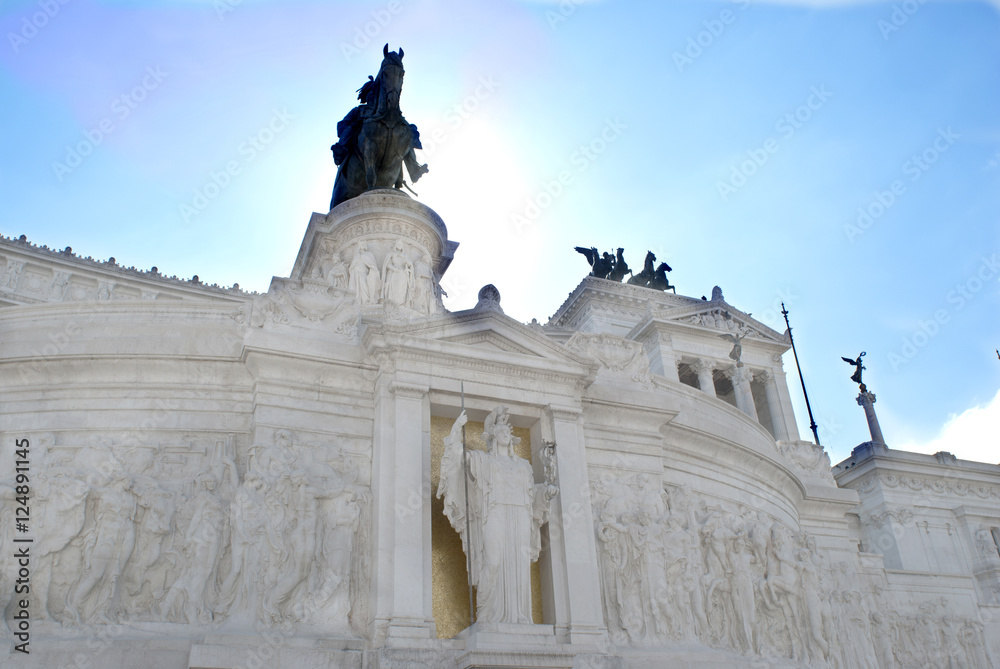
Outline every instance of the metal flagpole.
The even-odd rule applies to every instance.
[[[473,594],[471,578],[471,559],[472,545],[471,528],[469,506],[469,486],[468,455],[466,441],[466,428],[463,423],[462,430],[463,456],[463,468],[465,488],[466,522],[466,550],[469,598],[470,614],[470,626],[475,623],[475,617],[473,599]],[[463,413],[465,412],[464,401],[464,380],[461,384],[461,409]]]
[[[800,381],[804,396],[810,421],[810,427],[814,435],[815,443],[821,446],[817,426],[814,420],[804,381],[798,359],[791,328],[788,319],[788,313],[782,301],[782,313],[784,317],[798,372],[800,377]]]

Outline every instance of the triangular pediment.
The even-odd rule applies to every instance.
[[[742,328],[749,330],[748,337],[788,345],[788,340],[785,334],[776,331],[722,300],[713,300],[686,307],[659,310],[654,314],[658,320],[683,324],[724,333],[738,331]]]
[[[520,363],[532,365],[547,362],[558,366],[591,367],[592,361],[547,336],[542,332],[498,312],[469,310],[445,315],[418,323],[410,323],[404,326],[384,326],[385,336],[391,338],[396,333],[405,336],[406,340],[448,354],[507,360],[520,359]]]
[[[440,339],[440,341],[452,342],[472,346],[486,348],[532,356],[541,357],[538,353],[531,350],[511,338],[490,330],[466,333]]]

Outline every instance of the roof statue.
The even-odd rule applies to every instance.
[[[676,288],[670,284],[665,273],[671,271],[671,268],[665,263],[660,263],[656,269],[653,277],[650,281],[647,287],[662,291],[672,290],[676,295]]]
[[[648,251],[645,258],[643,270],[638,274],[633,274],[627,283],[650,288],[660,291],[672,290],[676,293],[675,287],[670,284],[665,274],[673,269],[666,263],[661,262],[658,266],[655,265],[656,257],[652,251]],[[621,249],[619,249],[619,257],[621,257]]]
[[[604,251],[603,255],[594,247],[588,249],[584,247],[575,247],[576,251],[584,255],[587,259],[592,268],[591,276],[599,278],[608,278],[614,267],[614,257],[610,254]]]
[[[717,336],[731,342],[735,345],[728,356],[737,363],[737,366],[742,366],[741,357],[742,351],[742,347],[741,343],[744,338],[750,334],[751,330],[746,326],[741,324],[736,335],[730,334],[723,334]]]
[[[406,186],[403,176],[404,164],[412,182],[416,182],[429,169],[416,161],[415,149],[422,149],[416,125],[408,124],[400,110],[399,101],[404,75],[402,47],[398,52],[390,52],[387,43],[383,50],[384,57],[378,75],[370,78],[358,91],[360,104],[349,112],[342,121],[337,124],[338,142],[331,147],[335,163],[338,167],[330,209],[367,191],[382,188],[402,188]]]
[[[607,278],[612,281],[619,282],[623,281],[626,274],[632,275],[631,270],[624,259],[623,254],[624,249],[622,247],[618,247],[613,266]]]
[[[631,275],[627,283],[665,292],[671,289],[676,295],[676,289],[667,278],[666,273],[673,270],[667,263],[662,262],[657,266],[655,265],[656,257],[652,251],[648,251],[644,263],[644,269],[638,274],[634,274],[627,264],[623,256],[624,248],[618,247],[616,255],[606,252],[602,253],[595,247],[574,247],[577,252],[585,256],[592,268],[590,275],[597,278],[607,279],[616,282],[622,282],[626,275]]]
[[[862,359],[866,354],[866,352],[861,352],[855,361],[846,357],[842,357],[843,360],[856,368],[854,373],[851,377],[851,380],[859,384],[862,384],[862,373],[865,368],[862,363]]]

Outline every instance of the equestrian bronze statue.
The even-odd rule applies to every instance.
[[[330,208],[370,190],[382,188],[402,188],[406,186],[403,176],[403,164],[413,183],[429,170],[427,166],[418,164],[414,150],[422,148],[417,127],[407,122],[400,110],[399,101],[404,75],[402,47],[398,52],[389,52],[387,43],[383,50],[384,57],[378,75],[370,78],[359,91],[359,104],[337,125],[338,141],[331,149],[338,169]]]

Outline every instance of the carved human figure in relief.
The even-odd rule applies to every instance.
[[[435,297],[435,280],[430,257],[426,252],[414,263],[415,287],[412,302],[412,307],[419,312],[427,314],[433,313]]]
[[[6,272],[0,284],[0,290],[7,292],[13,292],[17,289],[18,280],[24,264],[13,260],[8,262]]]
[[[348,271],[346,266],[341,260],[334,244],[327,238],[322,245],[322,251],[324,255],[318,263],[314,267],[312,275],[313,279],[323,279],[327,281],[330,286],[335,289],[342,289],[348,282]]]
[[[55,272],[50,290],[50,301],[62,301],[65,296],[65,291],[69,281],[69,273],[61,272]]]
[[[349,284],[348,289],[356,294],[357,298],[362,305],[374,304],[378,302],[381,285],[381,279],[379,271],[374,255],[368,251],[367,243],[361,242],[350,265],[349,274]]]
[[[445,514],[461,537],[471,563],[471,583],[477,587],[477,622],[532,624],[530,563],[537,560],[539,543],[533,539],[547,519],[549,503],[557,492],[553,479],[535,485],[531,464],[513,453],[517,442],[508,423],[507,408],[501,406],[489,414],[484,422],[487,451],[468,451],[468,479],[464,474],[461,429],[468,419],[463,411],[446,439],[437,497],[444,497]],[[469,537],[466,530],[466,481],[468,485]]]
[[[171,620],[206,623],[213,621],[210,601],[215,595],[212,586],[216,581],[219,557],[224,547],[229,509],[227,504],[216,494],[217,481],[213,473],[205,472],[198,477],[199,492],[188,503],[192,515],[184,532],[181,550],[186,560],[186,568],[174,582],[162,603],[161,609]]]
[[[137,509],[134,482],[118,459],[108,451],[89,476],[95,482],[88,505],[88,515],[93,521],[82,535],[82,561],[80,573],[66,597],[66,610],[73,623],[79,625],[85,620],[109,622],[115,614],[114,608],[119,596],[119,580],[134,549],[136,532],[134,521]],[[99,448],[102,444],[96,443],[89,446]]]
[[[406,253],[402,241],[397,240],[394,246],[394,250],[385,257],[382,271],[383,283],[381,293],[382,300],[386,305],[399,306],[406,305],[413,297],[415,279],[413,265]]]

